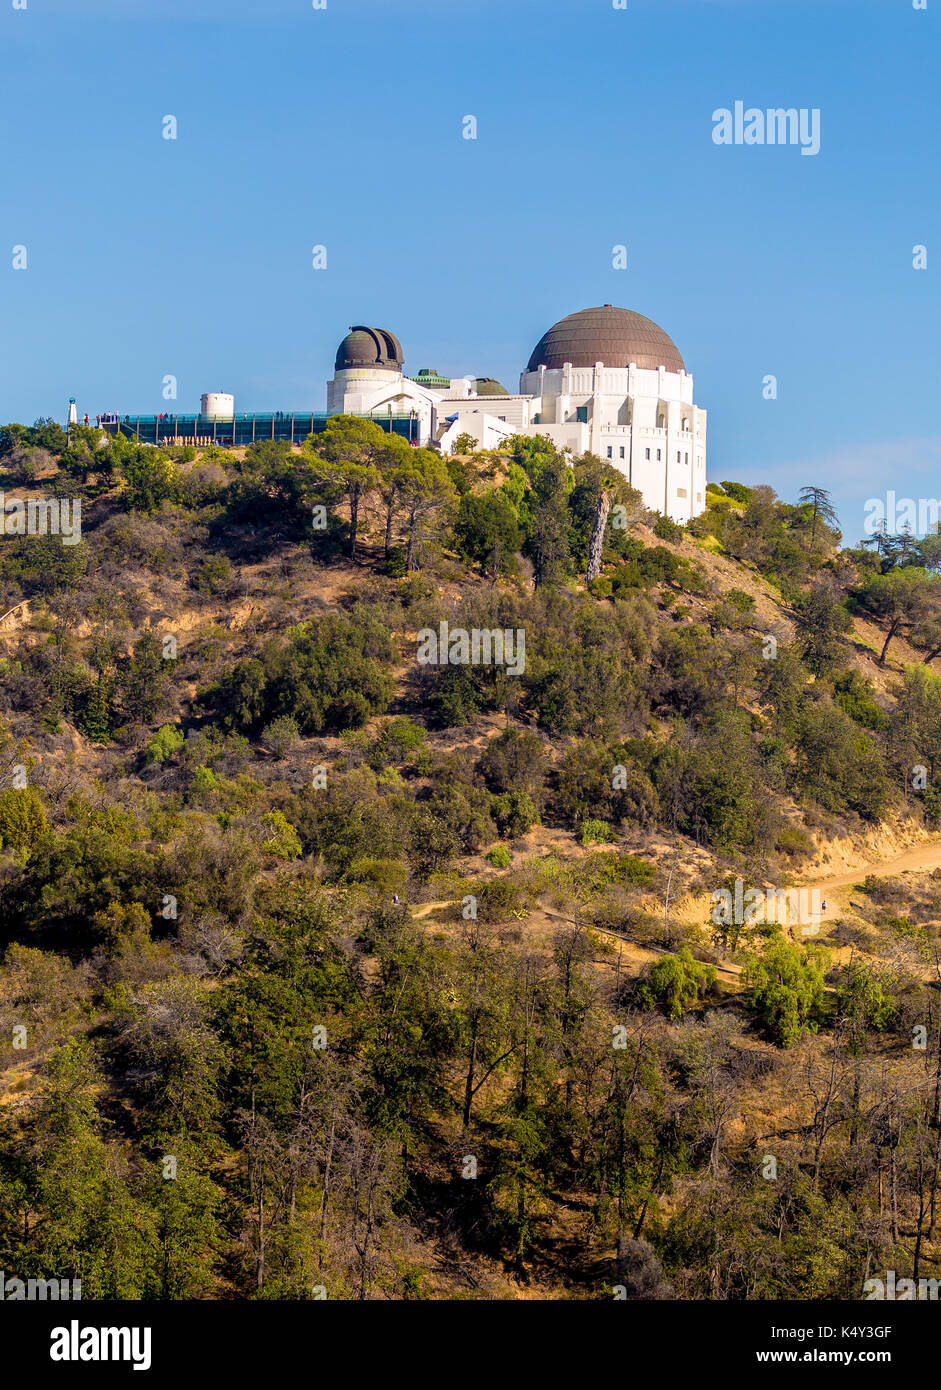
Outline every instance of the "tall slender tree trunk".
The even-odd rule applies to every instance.
[[[474,1091],[473,1087],[479,1031],[479,1015],[475,1014],[472,1033],[468,1068],[466,1076],[463,1115],[463,1129],[467,1129],[470,1122]]]
[[[258,1182],[257,1208],[258,1230],[258,1250],[256,1274],[256,1285],[259,1292],[263,1288],[265,1273],[265,1240],[263,1180]]]
[[[331,1125],[324,1167],[324,1176],[320,1218],[320,1233],[319,1238],[322,1251],[326,1238],[327,1213],[330,1195],[332,1164],[336,1129],[335,1115],[331,1121]]]
[[[368,1262],[373,1226],[373,1204],[372,1191],[371,1188],[367,1202],[366,1226],[361,1255],[361,1274],[358,1298],[365,1301],[367,1290],[367,1280]]]
[[[524,1278],[526,1196],[525,1187],[524,1158],[521,1152],[517,1177],[517,1221],[518,1225],[516,1258],[515,1263],[519,1277]],[[524,1002],[524,1038],[520,1093],[520,1112],[525,1113],[528,1101],[529,1043],[529,1033],[528,1004]]]
[[[388,558],[391,546],[392,526],[396,491],[392,486],[387,505],[387,512],[384,545],[384,556]]]
[[[627,1175],[625,1123],[624,1108],[621,1096],[621,1084],[620,1075],[615,1064],[615,1103],[618,1120],[618,1161],[617,1210],[617,1273],[619,1278],[623,1278],[625,1273],[625,1251],[626,1237],[625,1198]]]
[[[878,661],[880,666],[884,666],[889,645],[897,630],[900,622],[897,619],[890,624],[883,648]]]
[[[861,1072],[858,1054],[855,1061],[853,1085],[851,1128],[849,1139],[850,1148],[855,1148],[858,1142],[860,1109]]]
[[[349,551],[350,558],[355,560],[356,556],[359,505],[360,499],[358,488],[354,488],[350,494],[350,528]]]
[[[586,582],[590,582],[600,575],[602,562],[604,539],[611,503],[611,494],[606,488],[602,488],[597,503],[589,548],[588,563],[586,574]]]
[[[920,1143],[919,1147],[918,1170],[918,1211],[916,1237],[913,1259],[913,1279],[917,1282],[919,1277],[926,1210],[924,1183],[924,1160],[923,1149]]]
[[[897,1181],[897,1169],[896,1148],[893,1143],[890,1150],[891,1159],[890,1178],[891,1224],[893,1244],[897,1244],[899,1239],[898,1226]]]
[[[657,1190],[662,1176],[665,1160],[665,1156],[661,1153],[657,1174],[647,1193],[633,1233],[633,1238],[636,1240],[640,1238],[645,1220],[650,1200]]]

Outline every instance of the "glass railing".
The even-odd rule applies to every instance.
[[[322,432],[331,416],[324,413],[296,412],[276,412],[263,414],[240,414],[227,418],[197,415],[120,415],[115,419],[101,421],[101,428],[111,434],[119,433],[145,444],[193,444],[204,446],[215,443],[222,446],[241,447],[266,440],[301,444],[309,435]],[[418,421],[413,415],[372,417],[381,428],[416,443],[418,436]]]

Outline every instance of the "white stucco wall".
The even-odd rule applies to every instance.
[[[447,454],[460,434],[469,433],[479,448],[494,448],[510,434],[547,435],[559,449],[569,449],[575,457],[589,451],[614,464],[641,494],[646,505],[683,524],[705,509],[707,412],[695,405],[693,377],[688,373],[635,367],[608,368],[599,363],[595,367],[547,369],[522,373],[518,395],[476,397],[471,379],[455,379],[449,389],[440,391],[418,386],[402,374],[381,369],[359,368],[338,372],[328,386],[328,411],[373,415],[379,422],[390,414],[416,414],[416,443],[437,445]]]
[[[575,451],[589,451],[614,464],[641,493],[646,504],[682,523],[705,509],[706,412],[694,404],[693,378],[689,373],[635,367],[609,368],[600,363],[591,368],[562,367],[521,373],[521,391],[533,394],[531,433],[544,433],[558,441],[568,428],[588,440]]]

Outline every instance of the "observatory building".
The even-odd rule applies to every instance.
[[[615,464],[650,507],[682,523],[705,509],[706,411],[694,404],[693,381],[673,340],[651,320],[631,310],[605,305],[572,313],[549,328],[536,345],[520,378],[519,393],[512,394],[491,378],[447,378],[426,367],[414,377],[405,376],[402,344],[390,331],[356,324],[338,348],[333,379],[328,384],[327,414],[346,413],[370,416],[379,422],[410,419],[412,441],[451,452],[458,437],[469,434],[479,448],[493,448],[511,434],[545,435],[576,456],[589,452]]]
[[[655,322],[633,311],[607,304],[570,314],[546,330],[533,349],[514,394],[491,377],[445,377],[430,367],[406,376],[402,344],[392,331],[355,324],[337,349],[333,377],[327,384],[327,410],[236,415],[234,396],[225,392],[203,393],[198,414],[122,415],[116,412],[95,418],[106,432],[126,434],[153,445],[189,443],[241,447],[267,440],[297,444],[325,429],[330,416],[342,413],[368,417],[412,443],[452,453],[460,436],[469,436],[478,449],[498,448],[510,435],[544,435],[575,457],[589,452],[611,462],[641,494],[646,505],[683,524],[705,509],[706,467],[706,411],[695,404],[693,380],[675,343]],[[69,426],[78,422],[74,402],[70,402]]]

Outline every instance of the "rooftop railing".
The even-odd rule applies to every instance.
[[[212,444],[231,447],[242,447],[265,440],[301,443],[310,435],[322,432],[331,416],[324,413],[296,412],[276,412],[260,414],[237,414],[233,417],[174,414],[150,415],[121,415],[101,420],[101,428],[110,434],[120,433],[142,443],[176,445],[194,444],[200,446]],[[418,440],[418,420],[410,415],[371,417],[380,427],[414,442]]]

